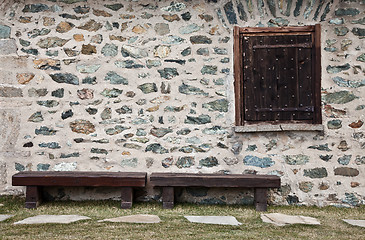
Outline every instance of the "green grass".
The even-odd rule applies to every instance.
[[[261,222],[260,213],[255,211],[253,206],[232,206],[177,204],[173,210],[162,209],[161,204],[153,203],[136,203],[131,210],[119,209],[119,201],[48,202],[43,204],[35,210],[24,209],[24,198],[6,196],[0,198],[0,203],[5,205],[0,208],[0,214],[15,214],[13,218],[0,223],[0,239],[39,239],[43,240],[54,239],[172,239],[181,239],[185,240],[192,239],[258,239],[262,240],[291,239],[334,239],[338,240],[345,239],[353,240],[365,239],[365,229],[349,225],[340,220],[344,218],[365,219],[365,206],[351,209],[329,207],[322,208],[312,207],[269,207],[269,212],[276,212],[293,215],[301,215],[314,217],[321,221],[321,226],[295,225],[280,227]],[[76,214],[91,217],[91,220],[82,221],[70,224],[15,225],[13,223],[22,219],[41,214]],[[186,215],[234,215],[242,225],[238,226],[210,225],[206,224],[189,223],[183,216]],[[132,214],[155,214],[161,218],[162,222],[158,224],[142,224],[97,222],[98,220]]]

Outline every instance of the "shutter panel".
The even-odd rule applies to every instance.
[[[312,57],[313,39],[312,33],[291,34],[268,34],[244,35],[243,42],[243,93],[244,109],[243,113],[245,121],[278,121],[313,120],[314,114],[314,104],[313,100],[314,86],[314,69]]]

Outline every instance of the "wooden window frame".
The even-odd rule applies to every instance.
[[[320,24],[317,24],[313,26],[286,27],[272,27],[268,28],[264,27],[242,27],[234,26],[234,74],[235,82],[234,80],[235,100],[235,124],[236,126],[282,124],[300,124],[306,128],[305,130],[312,130],[308,125],[317,125],[322,123],[321,102],[321,34],[321,28]],[[300,120],[292,121],[288,120],[284,121],[283,120],[277,121],[264,121],[260,122],[252,121],[245,121],[244,116],[244,104],[243,89],[244,85],[243,78],[243,59],[244,55],[243,53],[242,38],[245,36],[260,36],[265,35],[269,36],[280,35],[291,35],[302,34],[304,33],[309,33],[313,36],[312,59],[312,77],[314,78],[313,87],[313,93],[314,113],[313,120]],[[313,130],[321,130],[319,127]],[[289,129],[293,129],[290,126]]]

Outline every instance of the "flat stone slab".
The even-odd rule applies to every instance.
[[[0,215],[0,222],[4,221],[14,216],[15,215]]]
[[[157,223],[161,222],[160,218],[159,217],[155,215],[140,214],[138,215],[134,215],[124,216],[113,218],[101,220],[97,221],[99,222],[114,222],[133,223]]]
[[[360,220],[346,219],[342,219],[343,221],[351,225],[355,226],[364,227],[365,229],[365,220]]]
[[[320,222],[315,218],[304,216],[297,216],[289,215],[278,213],[270,213],[268,214],[261,214],[261,218],[263,222],[270,223],[279,226],[283,226],[291,224],[297,224],[316,225],[320,225]]]
[[[55,223],[66,224],[82,220],[85,220],[90,219],[89,217],[76,215],[40,215],[36,216],[30,217],[20,221],[13,223],[16,224],[36,224]]]
[[[242,223],[238,222],[236,218],[232,216],[183,216],[189,221],[195,223],[213,224],[226,225],[233,225],[235,226],[242,225]]]

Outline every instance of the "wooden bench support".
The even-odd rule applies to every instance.
[[[164,187],[162,188],[162,192],[163,208],[166,209],[172,209],[174,206],[174,187]]]
[[[131,187],[122,187],[121,192],[121,208],[123,209],[127,209],[132,208],[133,196],[133,188]]]
[[[38,207],[38,206],[41,202],[42,201],[40,191],[40,187],[36,186],[27,186],[26,189],[26,193],[25,208],[32,209],[34,209]]]
[[[23,171],[25,172],[20,172],[12,176],[12,186],[26,186],[26,195],[25,208],[37,208],[41,201],[41,187],[45,186],[46,187],[117,187],[121,189],[121,208],[126,209],[132,207],[133,197],[133,187],[145,187],[146,181],[147,173],[143,172],[83,172],[79,171],[69,172],[34,171],[33,171]]]
[[[255,188],[254,193],[254,204],[256,208],[257,211],[267,211],[267,188]]]
[[[151,184],[156,187],[162,187],[162,196],[163,208],[168,208],[170,209],[174,207],[174,187],[203,187],[226,188],[254,188],[254,204],[257,211],[267,211],[267,188],[276,188],[280,187],[280,177],[271,175],[250,175],[232,174],[228,175],[208,174],[178,173],[151,173],[150,180]]]

